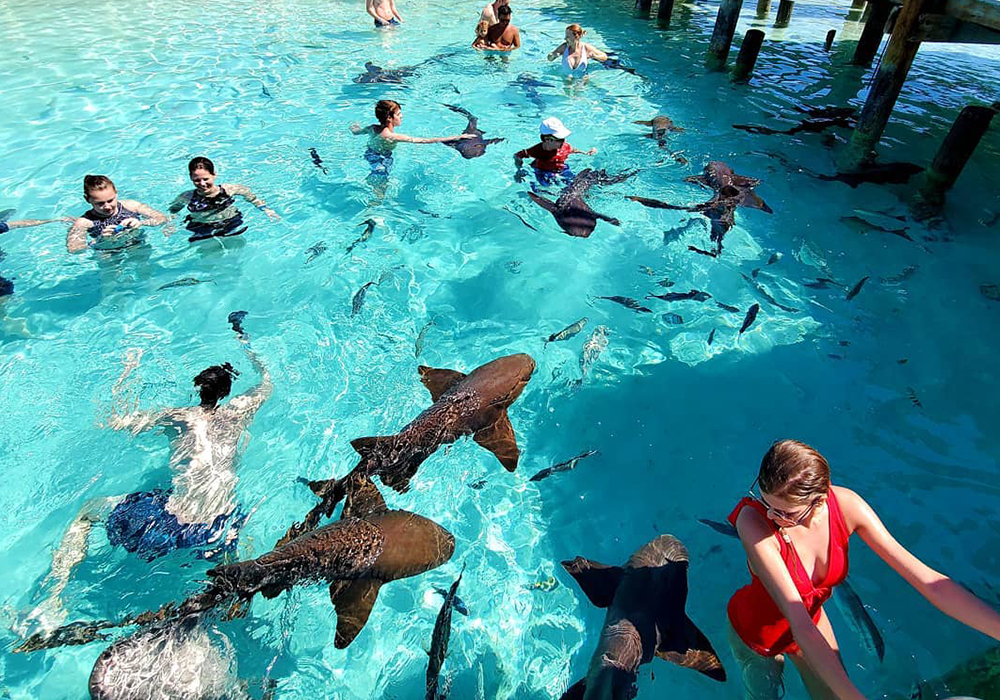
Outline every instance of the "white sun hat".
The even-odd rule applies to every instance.
[[[539,128],[540,134],[545,135],[552,135],[559,139],[565,139],[571,133],[558,118],[550,117],[542,121]]]

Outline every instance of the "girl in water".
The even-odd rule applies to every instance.
[[[189,175],[195,189],[179,194],[169,206],[170,214],[176,214],[186,207],[189,213],[185,219],[186,227],[192,234],[188,240],[193,242],[215,237],[237,236],[247,231],[242,214],[236,206],[235,197],[241,197],[265,213],[272,222],[281,218],[247,187],[239,184],[216,185],[216,173],[214,163],[206,157],[196,157],[188,163]]]
[[[481,20],[476,27],[476,37],[471,46],[477,49],[483,49],[490,48],[491,45],[485,40],[488,33],[490,24],[487,20]]]
[[[794,662],[811,697],[817,700],[865,700],[849,678],[840,659],[837,641],[823,606],[835,586],[844,581],[848,568],[848,539],[856,532],[882,559],[943,613],[1000,641],[1000,615],[960,585],[924,564],[895,540],[866,501],[851,490],[831,484],[828,462],[815,449],[796,440],[774,442],[762,461],[757,479],[729,517],[746,551],[752,581],[735,593],[728,604],[731,646],[741,668],[747,700],[776,700],[783,695],[782,667],[786,656]]]
[[[565,41],[546,56],[550,62],[561,56],[563,69],[570,75],[581,75],[586,73],[589,59],[593,59],[602,63],[608,61],[608,54],[582,41],[582,37],[586,32],[579,24],[571,24],[565,29]]]
[[[105,251],[119,251],[140,245],[146,241],[141,227],[162,226],[168,222],[168,216],[138,201],[129,199],[119,199],[116,187],[108,177],[101,175],[86,175],[83,185],[85,199],[92,208],[76,219],[67,234],[66,243],[68,253],[82,252],[89,247]],[[164,236],[170,235],[164,228]]]

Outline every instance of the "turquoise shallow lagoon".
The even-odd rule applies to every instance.
[[[32,607],[64,529],[85,500],[168,484],[168,441],[153,432],[134,437],[103,428],[126,350],[145,351],[132,388],[142,409],[195,403],[190,378],[209,364],[230,360],[242,373],[233,391],[245,391],[257,378],[225,321],[230,310],[249,310],[246,326],[277,387],[253,423],[239,469],[238,500],[253,513],[239,544],[239,558],[259,556],[316,501],[298,479],[342,475],[356,463],[351,438],[395,432],[430,403],[416,373],[417,364],[468,370],[503,354],[530,352],[538,370],[510,413],[523,457],[513,475],[469,439],[441,450],[423,465],[409,494],[385,493],[391,506],[419,512],[456,534],[456,556],[437,571],[386,586],[365,630],[346,652],[333,649],[334,617],[325,586],[304,587],[270,601],[256,600],[248,618],[220,624],[245,679],[275,679],[279,698],[398,699],[420,697],[438,595],[466,565],[460,594],[472,614],[455,617],[449,661],[454,698],[557,698],[585,669],[602,617],[558,564],[577,555],[617,564],[659,532],[681,537],[691,552],[689,612],[714,642],[731,674],[725,686],[657,660],[640,675],[640,697],[737,698],[736,668],[725,642],[725,603],[748,576],[739,546],[697,522],[723,519],[748,486],[770,441],[789,435],[814,444],[831,460],[835,481],[865,494],[898,540],[995,603],[1000,545],[996,356],[1000,303],[981,294],[980,285],[999,284],[1000,130],[989,131],[934,226],[909,222],[908,239],[844,222],[858,208],[905,216],[910,188],[824,182],[790,169],[772,154],[818,172],[832,172],[835,153],[822,135],[760,136],[732,129],[733,122],[791,126],[792,105],[862,104],[868,72],[845,66],[862,25],[845,20],[847,4],[797,3],[789,30],[770,29],[752,84],[738,87],[701,66],[717,5],[678,4],[672,31],[632,17],[628,3],[515,2],[524,47],[509,59],[467,52],[478,8],[474,4],[403,0],[403,27],[375,32],[358,1],[201,4],[179,0],[88,4],[8,0],[0,9],[1,142],[0,209],[15,208],[14,219],[83,213],[82,176],[106,172],[126,196],[162,209],[188,184],[185,163],[196,154],[211,157],[225,182],[248,184],[283,216],[276,224],[248,206],[245,236],[195,246],[151,229],[151,255],[108,264],[90,255],[68,256],[59,225],[4,234],[0,270],[17,288],[0,309],[0,467],[7,487],[0,493],[1,698],[82,698],[100,643],[23,656],[9,653],[17,620]],[[986,647],[986,639],[937,613],[859,542],[852,551],[851,581],[883,631],[888,649],[883,664],[866,653],[836,607],[830,611],[851,675],[870,698],[904,690]],[[1000,89],[997,48],[927,45],[922,48],[880,148],[883,160],[928,163],[962,105],[992,101]],[[540,116],[559,115],[579,149],[598,148],[596,157],[574,156],[572,166],[640,171],[626,183],[591,191],[589,204],[622,224],[600,223],[591,239],[567,238],[515,181],[512,154],[535,142]],[[98,529],[65,595],[73,619],[116,617],[183,597],[201,587],[207,567],[183,551],[147,564],[115,548]],[[443,102],[473,111],[488,136],[507,139],[472,161],[441,145],[400,145],[384,199],[366,181],[365,144],[347,129],[383,97],[403,103],[405,134],[457,134],[466,122]],[[682,180],[716,158],[763,182],[758,191],[775,213],[740,209],[719,260],[688,251],[708,244],[708,223],[697,214],[643,208],[623,196],[634,194],[689,205],[708,196]],[[546,57],[571,21],[585,26],[590,43],[615,49],[640,75],[603,69],[569,83]],[[386,67],[414,66],[439,53],[402,86],[353,84],[367,60]],[[685,128],[662,150],[632,122],[659,113]],[[664,280],[712,294],[709,302],[642,300]],[[582,344],[599,324],[608,327],[608,345],[579,384]],[[593,449],[574,471],[530,483],[538,470]],[[848,287],[867,275],[870,281],[850,302],[843,288],[812,289],[803,282],[827,276]],[[589,326],[570,341],[543,345],[544,338],[585,315]],[[654,313],[637,313],[598,296],[640,298]],[[378,222],[371,240],[345,253],[369,216]],[[354,317],[350,300],[363,283],[380,280]],[[760,303],[758,321],[740,336],[743,311]],[[184,276],[212,281],[160,290]],[[839,30],[832,53],[821,50],[830,28]],[[327,251],[307,264],[307,249],[322,241]],[[748,5],[738,33],[757,24]],[[790,697],[804,696],[797,679],[789,681]],[[526,91],[524,74],[545,84]],[[551,591],[532,587],[554,575]]]

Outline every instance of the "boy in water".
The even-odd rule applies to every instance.
[[[119,250],[143,243],[144,237],[137,229],[147,226],[161,226],[169,221],[166,215],[136,200],[119,199],[115,184],[104,175],[87,175],[84,179],[84,198],[92,207],[75,221],[67,234],[66,245],[69,253],[78,253],[88,248],[88,234],[91,240],[90,247],[106,250]],[[170,236],[165,229],[164,236]]]
[[[366,11],[374,20],[375,27],[380,28],[395,25],[399,25],[403,21],[396,8],[394,0],[366,0]]]
[[[518,183],[524,180],[523,160],[529,157],[533,159],[532,165],[538,183],[544,186],[551,185],[562,179],[567,184],[575,177],[566,162],[570,154],[596,155],[597,149],[593,148],[586,152],[575,149],[566,140],[570,132],[558,118],[550,117],[543,120],[540,125],[540,142],[529,148],[515,153],[515,164],[518,169],[515,179]]]

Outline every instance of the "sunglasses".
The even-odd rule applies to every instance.
[[[766,501],[760,493],[758,488],[759,476],[753,483],[748,491],[749,497],[764,506],[769,514],[780,520],[790,523],[796,526],[801,524],[809,515],[820,501],[815,500],[809,505],[800,511],[792,513],[779,509],[773,507]]]

